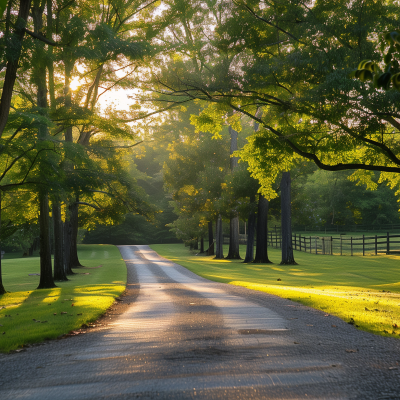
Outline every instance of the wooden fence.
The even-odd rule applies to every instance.
[[[381,235],[367,236],[363,235],[358,237],[342,235],[340,237],[326,236],[308,236],[300,234],[292,234],[292,241],[293,249],[316,254],[341,255],[376,255],[381,253],[388,254],[400,254],[400,235],[387,233],[386,235]],[[281,248],[282,239],[280,232],[269,231],[268,236],[268,245],[276,248]]]

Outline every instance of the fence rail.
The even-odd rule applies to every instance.
[[[400,224],[391,223],[393,224],[369,224],[362,225],[358,224],[352,225],[335,225],[329,224],[322,226],[317,226],[295,225],[293,226],[293,230],[299,232],[323,232],[327,233],[354,232],[382,231],[384,232],[396,230],[399,231],[400,229]]]
[[[315,236],[308,236],[300,234],[296,234],[292,235],[292,241],[293,249],[310,253],[318,254],[341,255],[376,255],[381,253],[388,254],[400,254],[400,235],[387,232],[386,235],[381,235],[367,236],[363,235],[358,237],[341,235],[339,237],[325,236],[321,237]],[[280,232],[271,231],[268,233],[269,245],[275,248],[281,248],[282,240]]]

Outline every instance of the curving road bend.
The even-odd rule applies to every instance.
[[[160,257],[147,246],[119,246],[128,269],[128,287],[140,287],[137,295],[125,312],[103,329],[29,349],[25,352],[0,356],[0,399],[55,399],[59,400],[82,399],[317,399],[400,399],[400,340],[379,337],[360,331],[336,318],[293,302],[266,294],[202,279],[184,268]]]

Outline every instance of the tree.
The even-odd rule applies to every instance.
[[[1,55],[13,56],[7,62],[6,82],[2,95],[7,101],[2,101],[1,112],[7,109],[7,102],[14,101],[13,108],[5,124],[1,154],[14,154],[14,160],[7,159],[5,172],[0,176],[1,190],[15,186],[30,185],[29,190],[37,190],[40,194],[42,228],[47,229],[49,190],[55,216],[59,214],[59,203],[69,201],[74,216],[69,243],[76,244],[77,208],[79,204],[99,210],[99,218],[113,219],[121,214],[112,209],[118,204],[121,210],[147,212],[145,202],[132,192],[137,188],[131,179],[124,174],[120,159],[104,164],[102,156],[115,156],[118,152],[107,151],[115,146],[123,151],[134,145],[136,136],[131,128],[123,121],[117,111],[110,110],[104,114],[97,106],[99,85],[109,83],[105,92],[124,85],[123,80],[133,74],[132,61],[140,61],[148,49],[145,39],[146,28],[142,20],[133,18],[155,7],[155,1],[142,2],[129,0],[99,4],[88,1],[82,3],[42,1],[35,0],[31,8],[33,27],[20,20],[15,26],[14,32],[9,31],[14,13],[13,3],[9,2],[5,27],[6,34],[0,38],[0,44],[9,46]],[[86,95],[83,88],[74,96],[70,91],[70,81],[77,71],[74,67],[77,61],[86,68],[85,77],[94,79],[86,86]],[[40,252],[47,269],[41,287],[51,284],[49,277],[50,247]],[[9,79],[7,74],[19,63],[20,67],[18,72],[28,79],[21,80]],[[5,181],[19,169],[21,180]],[[118,76],[117,71],[130,67],[125,77]],[[95,198],[92,192],[102,192],[103,199]],[[45,247],[48,235],[43,233],[41,242]],[[18,86],[18,94],[11,92],[15,82]],[[22,42],[23,33],[28,33],[30,37]],[[65,131],[65,143],[60,137]],[[131,79],[127,85],[132,85],[136,81]],[[113,198],[111,202],[106,201],[107,196]],[[67,249],[63,256],[71,254]],[[49,75],[46,81],[46,67]],[[91,203],[85,199],[96,201]]]
[[[257,241],[256,254],[253,262],[258,263],[271,263],[268,257],[268,204],[268,200],[261,194],[259,194],[258,210],[257,219]]]
[[[199,127],[208,125],[213,133],[218,133],[227,107],[251,118],[262,126],[244,152],[254,177],[260,180],[263,194],[271,199],[275,194],[272,185],[282,171],[289,170],[300,159],[308,159],[322,169],[336,171],[348,169],[356,171],[353,175],[362,180],[368,179],[369,171],[383,171],[382,179],[389,179],[400,171],[395,139],[399,127],[396,107],[400,94],[395,91],[376,91],[371,84],[350,78],[349,74],[354,68],[354,60],[380,60],[380,52],[369,38],[371,33],[383,31],[388,25],[398,27],[396,7],[393,3],[365,3],[342,1],[318,1],[309,5],[289,0],[268,2],[268,8],[263,1],[236,2],[229,16],[216,26],[213,47],[221,50],[236,62],[222,78],[219,72],[224,70],[223,57],[215,58],[207,66],[207,72],[195,78],[186,77],[183,67],[176,62],[171,71],[180,77],[165,81],[170,95],[208,101],[210,111],[204,110],[197,120]],[[257,111],[261,108],[263,112],[257,117]],[[284,163],[275,162],[280,158]]]
[[[289,171],[283,172],[280,184],[281,196],[281,218],[282,240],[282,257],[281,264],[296,264],[293,253],[292,237],[291,214],[291,178],[290,173]]]
[[[0,103],[0,137],[1,137],[7,122],[10,109],[14,85],[17,75],[17,70],[22,48],[22,44],[25,33],[25,28],[29,14],[31,4],[31,0],[20,0],[17,19],[14,25],[14,31],[10,34],[11,11],[12,3],[9,1],[7,13],[5,34],[2,38],[2,56],[5,56],[5,60],[2,63],[6,62],[6,72],[3,85]],[[2,16],[4,11],[5,7],[0,9]]]

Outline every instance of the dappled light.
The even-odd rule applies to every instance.
[[[287,268],[270,264],[255,264],[250,266],[237,261],[231,261],[227,264],[205,257],[193,258],[187,250],[177,245],[173,246],[154,245],[151,247],[165,257],[171,259],[205,278],[265,292],[287,298],[338,316],[346,321],[355,320],[357,325],[363,329],[381,334],[399,336],[400,330],[394,326],[400,326],[400,313],[398,305],[400,304],[400,271],[398,267],[398,256],[362,257],[355,257],[326,256],[296,252],[297,268]],[[269,249],[270,257],[273,261],[279,259],[279,250]],[[375,266],[378,260],[381,267]]]

